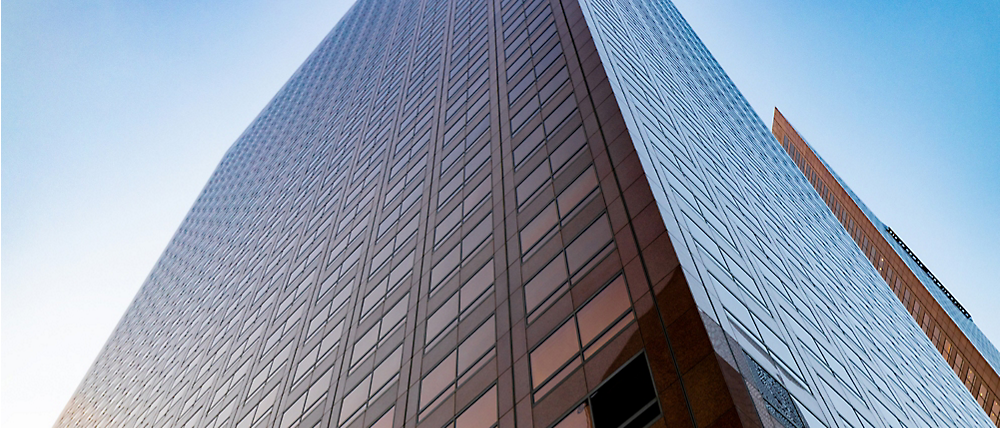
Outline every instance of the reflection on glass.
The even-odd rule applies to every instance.
[[[452,385],[456,375],[456,353],[452,351],[441,363],[425,376],[420,385],[420,408],[424,410],[430,403],[450,386]]]
[[[571,320],[557,330],[530,353],[530,359],[532,383],[535,388],[539,386],[573,357],[579,353],[580,349],[577,333],[576,324]]]
[[[619,277],[615,280],[583,307],[579,311],[577,317],[579,324],[581,343],[588,344],[594,339],[631,307],[623,275]]]
[[[498,421],[497,396],[496,386],[495,385],[473,403],[456,419],[455,428],[489,428],[495,425]]]
[[[563,257],[560,255],[553,260],[524,286],[525,298],[526,307],[529,313],[533,312],[543,301],[567,279],[568,274]]]

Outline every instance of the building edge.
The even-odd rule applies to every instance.
[[[1000,424],[1000,399],[996,395],[1000,390],[1000,379],[996,367],[1000,367],[1000,355],[992,343],[973,323],[970,315],[942,284],[935,280],[930,272],[905,246],[900,238],[874,214],[833,170],[779,110],[775,107],[772,128],[772,133],[821,197],[838,220],[902,304],[970,393],[988,415],[994,424]]]

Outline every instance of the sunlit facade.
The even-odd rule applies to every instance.
[[[59,427],[279,427],[630,428],[691,426],[874,427],[990,426],[990,422],[804,177],[671,4],[649,0],[359,0],[230,149],[63,413]]]
[[[995,425],[1000,423],[1000,376],[996,373],[1000,363],[1000,353],[972,320],[972,316],[907,246],[893,230],[879,220],[822,159],[779,111],[775,109],[772,132],[795,163],[879,274],[965,386]]]

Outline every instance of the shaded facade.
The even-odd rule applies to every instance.
[[[832,215],[672,5],[658,2],[591,0],[360,0],[229,150],[59,420],[57,426],[183,427],[443,427],[805,427],[990,426],[988,421]]]
[[[996,395],[1000,388],[1000,379],[995,368],[1000,367],[1000,353],[972,321],[971,315],[963,307],[893,231],[876,217],[828,166],[776,108],[772,126],[772,132],[850,235],[869,261],[920,327],[989,417],[994,424],[1000,423],[1000,400]]]

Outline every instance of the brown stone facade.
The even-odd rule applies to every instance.
[[[1000,390],[1000,378],[997,373],[956,324],[870,220],[784,116],[775,108],[772,132],[795,163],[814,187],[875,268],[955,372],[962,382],[995,424],[1000,423],[1000,399],[997,395]]]

